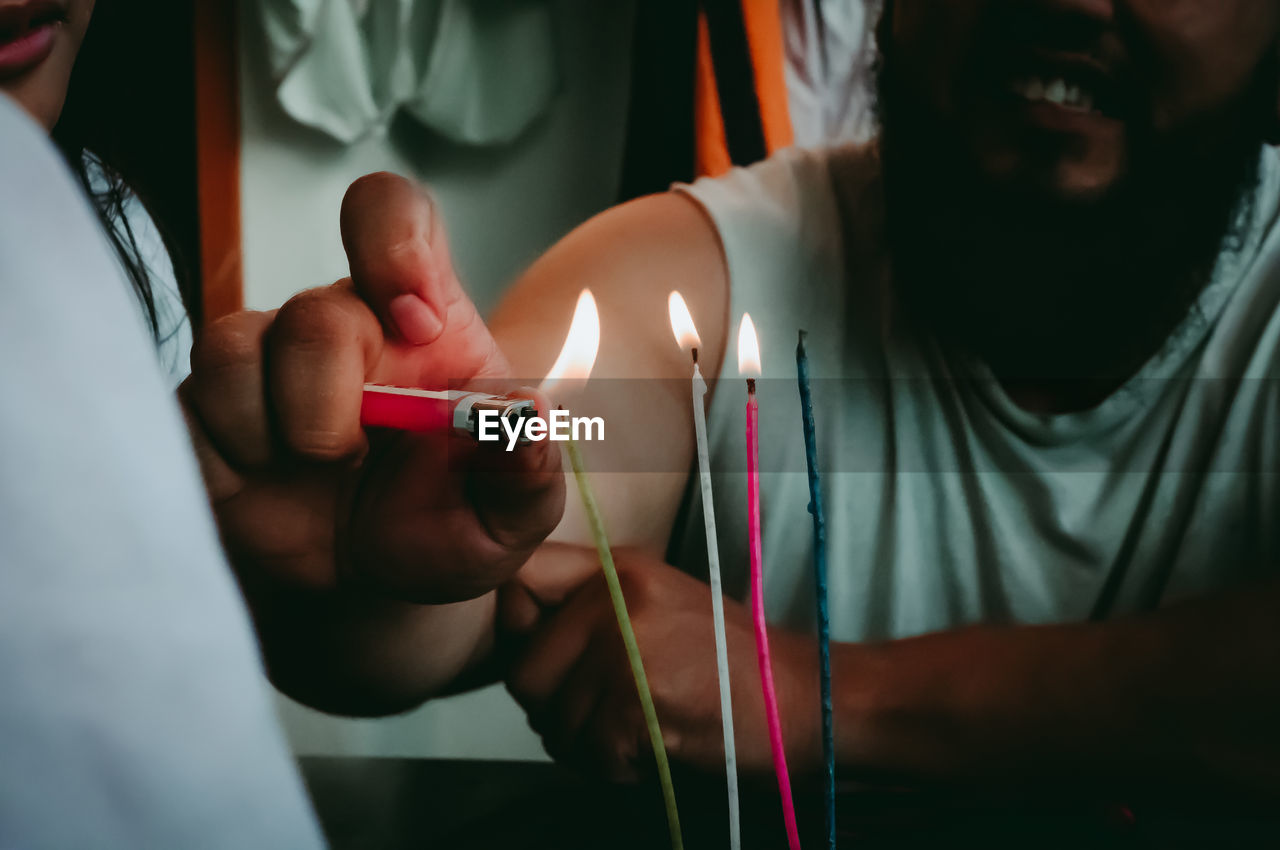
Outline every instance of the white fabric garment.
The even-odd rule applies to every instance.
[[[761,336],[764,378],[759,389],[766,601],[770,619],[810,628],[815,620],[811,525],[794,356],[797,329],[807,329],[829,540],[831,635],[842,642],[901,637],[979,622],[1062,622],[1124,614],[1275,574],[1280,562],[1280,317],[1280,163],[1273,148],[1263,152],[1262,176],[1240,246],[1224,252],[1196,307],[1136,376],[1092,411],[1062,415],[1033,415],[1017,407],[982,365],[944,356],[928,338],[884,317],[874,296],[888,284],[878,161],[872,146],[809,152],[790,149],[754,167],[683,189],[707,209],[723,241],[731,280],[732,318],[751,312]],[[709,414],[713,468],[726,471],[743,469],[743,390],[730,355]],[[745,476],[738,472],[715,479],[725,586],[744,592],[746,583]],[[694,568],[705,560],[701,518],[695,511],[673,541],[678,563]]]
[[[190,356],[193,340],[191,324],[177,284],[173,263],[157,226],[138,197],[130,191],[124,203],[124,212],[139,253],[139,258],[148,271],[158,327],[156,338],[157,355],[171,388],[176,388],[190,372]],[[96,156],[85,154],[85,164],[91,190],[96,193],[106,192],[112,187],[104,166]]]
[[[135,300],[87,203],[45,135],[5,97],[0,96],[0,419],[0,848],[44,848],[313,848],[324,844],[278,727],[247,614],[222,552],[179,412],[159,369]]]
[[[788,95],[788,104],[797,147],[815,147],[868,140],[875,131],[874,99],[875,26],[879,16],[880,0],[781,0],[780,6],[785,52],[784,74]]]
[[[280,107],[296,120],[348,145],[372,132],[384,132],[401,109],[427,127],[456,142],[477,145],[502,144],[513,140],[547,109],[559,83],[550,0],[377,0],[256,0]]]

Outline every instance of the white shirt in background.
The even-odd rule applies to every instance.
[[[1280,310],[1280,155],[1263,149],[1260,179],[1239,229],[1241,239],[1223,252],[1196,305],[1140,371],[1094,410],[1041,416],[1018,408],[983,364],[942,352],[924,330],[884,318],[876,294],[891,291],[877,156],[873,145],[810,151],[788,149],[762,163],[682,189],[705,207],[718,228],[728,263],[733,318],[750,311],[760,334],[764,378],[759,387],[766,602],[770,619],[812,629],[815,618],[812,529],[794,352],[799,328],[807,331],[827,525],[832,639],[855,642],[903,637],[981,622],[1049,623],[1119,616],[1276,575],[1280,559]],[[727,356],[708,420],[712,468],[729,473],[716,478],[725,588],[744,591],[748,561],[745,509],[744,389],[733,358]],[[705,546],[696,507],[676,545],[681,566],[705,563]]]

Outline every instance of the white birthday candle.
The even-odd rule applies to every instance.
[[[722,720],[730,825],[730,845],[733,850],[739,850],[741,844],[738,784],[732,702],[730,686],[722,586],[708,447],[705,407],[707,388],[698,363],[699,338],[691,316],[683,299],[676,291],[669,295],[669,312],[673,331],[679,344],[690,351],[693,359],[692,392],[693,411],[705,528]]]

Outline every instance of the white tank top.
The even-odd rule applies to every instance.
[[[1280,164],[1273,149],[1264,151],[1262,176],[1240,246],[1224,252],[1196,307],[1139,373],[1099,406],[1081,414],[1035,415],[1016,407],[981,364],[946,361],[933,346],[898,329],[871,295],[887,280],[878,161],[873,146],[818,151],[788,150],[757,166],[679,188],[705,207],[719,231],[730,270],[733,332],[743,311],[751,312],[761,337],[765,379],[759,383],[766,604],[770,620],[806,629],[815,622],[812,534],[795,360],[797,329],[807,329],[828,535],[832,637],[843,642],[900,637],[980,622],[1044,623],[1108,618],[1276,573],[1280,557],[1280,395],[1275,384],[1280,343]],[[708,416],[726,591],[745,599],[747,570],[744,390],[731,349]],[[672,541],[672,560],[693,572],[706,571],[700,500],[694,495]]]

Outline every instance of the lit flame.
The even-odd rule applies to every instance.
[[[685,301],[678,292],[672,291],[669,296],[669,316],[673,333],[680,347],[685,350],[701,348],[701,342],[691,315]]]
[[[756,330],[749,314],[744,314],[740,326],[738,346],[739,375],[748,378],[760,377],[762,371],[760,350]]]
[[[541,392],[549,392],[555,385],[564,380],[586,380],[591,374],[597,355],[600,339],[600,326],[598,310],[594,299],[589,289],[584,289],[580,294],[569,331],[560,354],[540,387]]]

